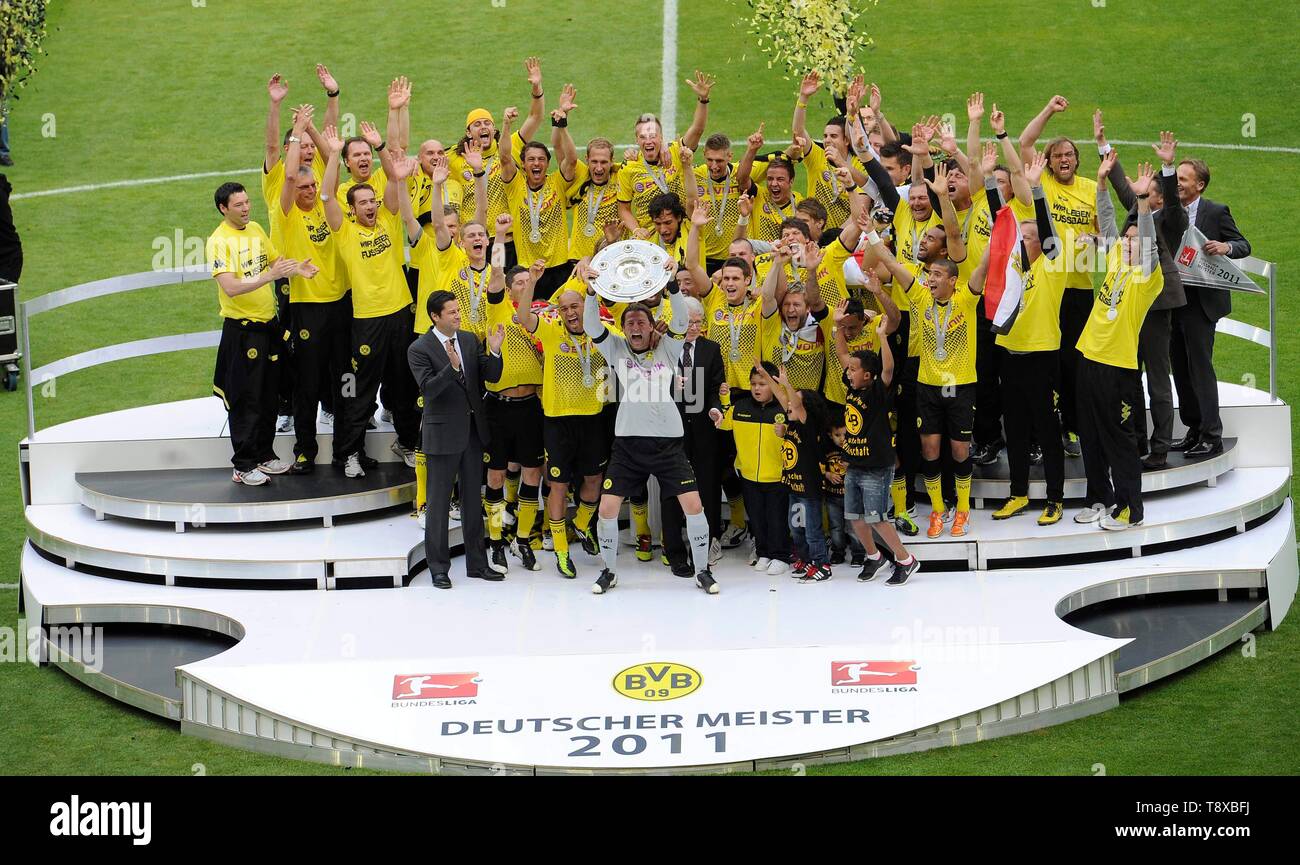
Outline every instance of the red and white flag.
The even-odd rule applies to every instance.
[[[1009,333],[1019,313],[1024,289],[1021,237],[1018,221],[1009,206],[1003,206],[996,215],[990,242],[990,256],[985,285],[985,312],[995,333],[1004,334]]]

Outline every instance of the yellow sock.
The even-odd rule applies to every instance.
[[[933,511],[939,513],[943,513],[946,508],[943,500],[942,489],[942,482],[940,474],[932,477],[928,476],[924,478],[925,487],[930,499]]]
[[[957,504],[956,509],[960,512],[966,512],[970,510],[970,504],[971,474],[963,476],[959,475],[955,477],[955,485],[957,496]]]
[[[891,496],[895,511],[895,515],[901,517],[907,513],[907,495],[906,476],[895,477],[891,485]]]
[[[556,554],[567,554],[569,550],[569,543],[567,535],[566,521],[562,518],[560,519],[548,519],[548,529],[552,539],[553,549]]]
[[[505,504],[501,499],[496,501],[486,502],[486,506],[488,518],[488,526],[489,538],[494,541],[498,541],[502,540],[502,513],[504,512]]]
[[[520,484],[520,474],[507,471],[504,488],[504,495],[506,503],[514,503],[518,501],[518,496]]]
[[[575,527],[584,533],[590,533],[592,519],[596,510],[596,503],[588,503],[579,499],[575,517],[573,522]]]
[[[415,507],[417,511],[426,504],[427,486],[427,469],[426,458],[422,451],[417,451],[415,455],[416,490],[415,497]]]
[[[650,532],[648,517],[648,503],[638,503],[634,502],[630,505],[635,532],[638,537],[643,536],[648,536]]]
[[[521,496],[518,502],[517,511],[516,533],[518,537],[523,538],[531,537],[533,533],[538,509],[538,503],[537,486],[521,485],[520,490]]]
[[[728,502],[729,506],[729,518],[730,524],[739,528],[745,528],[746,522],[746,513],[743,498],[738,494],[733,498],[729,498]]]

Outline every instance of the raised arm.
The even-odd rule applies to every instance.
[[[474,221],[488,229],[487,220],[488,193],[487,188],[487,173],[481,151],[482,145],[477,139],[472,138],[466,141],[462,157],[471,170],[476,193]],[[441,202],[442,196],[441,190],[433,190],[433,200]],[[449,164],[445,156],[442,162],[445,168]],[[447,234],[447,244],[451,242],[450,234]],[[446,245],[438,248],[445,249]]]
[[[531,90],[531,100],[528,114],[521,125],[519,132],[524,141],[530,141],[540,127],[545,114],[544,107],[544,93],[542,85],[542,73],[539,59],[535,57],[528,57],[525,62],[527,77]],[[503,130],[501,140],[505,145],[501,151],[510,151],[510,136]]]
[[[986,244],[979,263],[969,279],[968,284],[973,292],[980,294],[984,294],[991,254],[991,244]],[[1017,251],[1012,254],[1019,254]]]
[[[375,148],[379,156],[382,168],[386,177],[391,178],[394,164],[394,147],[388,147],[380,136],[378,130],[370,123],[363,121],[360,126],[362,136],[372,148]],[[392,182],[385,185],[382,204],[391,213],[398,213],[397,191],[392,188]]]
[[[844,334],[842,324],[846,314],[848,297],[839,302],[832,312],[832,317],[834,325],[835,353],[842,369],[847,369],[850,356],[847,340]]]
[[[682,143],[688,148],[693,150],[697,148],[706,126],[711,90],[715,83],[715,78],[696,69],[694,78],[685,80],[687,84],[697,97],[697,102],[691,124],[681,138]]]
[[[892,384],[894,373],[894,361],[892,349],[887,338],[892,329],[887,329],[886,322],[881,322],[877,327],[878,340],[882,365],[880,379],[882,384],[887,388]]]
[[[418,160],[414,157],[405,157],[400,150],[390,157],[384,168],[389,181],[385,191],[385,197],[387,201],[389,187],[398,187],[395,193],[398,209],[402,217],[409,243],[413,246],[418,242],[422,232],[422,228],[414,213],[407,181],[418,168]],[[386,147],[383,153],[387,155],[394,148]],[[440,218],[431,222],[443,222]]]
[[[566,84],[561,94],[559,110],[552,112],[552,146],[556,152],[561,176],[568,182],[573,181],[578,160],[577,149],[567,128],[570,113],[577,108],[575,101],[576,97],[576,90],[572,84]]]
[[[585,333],[596,343],[601,343],[610,333],[604,324],[600,316],[600,305],[596,294],[588,282],[584,306],[584,315],[583,320]],[[606,353],[606,360],[611,359]]]
[[[1102,156],[1097,175],[1096,216],[1099,236],[1105,244],[1104,249],[1113,244],[1118,236],[1118,227],[1115,208],[1107,185],[1118,161],[1117,153],[1113,149],[1108,151]],[[1126,178],[1123,186],[1132,194]],[[1170,214],[1166,213],[1166,221]]]
[[[503,122],[500,134],[502,143],[498,148],[498,155],[502,181],[507,184],[513,181],[517,170],[517,165],[513,156],[511,142],[511,128],[513,123],[518,116],[518,109],[512,106],[505,109],[503,113]]]
[[[1050,99],[1046,105],[1026,126],[1020,135],[1019,142],[1021,158],[1027,161],[1031,156],[1036,142],[1043,132],[1048,122],[1054,114],[1064,112],[1068,107],[1069,103],[1063,96],[1055,95]]]
[[[1063,252],[1059,236],[1056,232],[1055,224],[1051,217],[1044,190],[1040,182],[1042,174],[1046,167],[1047,161],[1045,154],[1035,153],[1032,162],[1025,166],[1026,181],[1031,184],[1034,203],[1036,223],[1043,255],[1050,260],[1056,259]]]
[[[875,269],[871,268],[866,273],[866,287],[880,305],[885,323],[885,335],[891,334],[896,331],[901,322],[901,313],[898,307],[891,297],[891,293],[885,290]]]
[[[873,230],[867,234],[868,244],[878,260],[885,265],[892,277],[898,281],[900,287],[906,292],[915,281],[915,277],[908,269],[898,262],[882,242],[877,232]]]
[[[710,222],[710,206],[705,202],[694,198],[693,206],[689,212],[691,222],[687,240],[686,257],[686,266],[691,275],[693,285],[702,286],[710,284],[708,275],[704,267],[700,263],[700,236],[704,226]]]
[[[337,231],[342,225],[345,219],[345,213],[337,198],[338,177],[340,168],[340,158],[343,142],[334,126],[328,126],[322,131],[327,151],[327,163],[322,182],[321,198],[324,205],[327,222],[331,230]]]
[[[945,233],[948,256],[953,262],[963,262],[966,257],[966,247],[962,238],[954,207],[948,193],[947,168],[941,165],[936,167],[935,180],[925,180],[931,192],[940,201],[940,210]]]
[[[785,268],[791,259],[790,253],[782,241],[778,240],[773,249],[773,261],[764,279],[761,289],[762,302],[761,313],[765,319],[777,311],[778,305],[778,296],[784,293]]]
[[[505,247],[512,225],[512,217],[506,213],[498,215],[495,226],[495,237],[496,241],[492,246],[490,265],[491,269],[486,292],[490,295],[503,294],[506,290],[505,273],[507,269]]]
[[[280,159],[280,106],[288,91],[287,85],[280,74],[276,73],[270,79],[267,86],[269,98],[269,107],[265,127],[264,158],[264,171],[269,173]]]
[[[981,129],[981,123],[984,113],[984,94],[980,92],[975,92],[968,98],[967,109],[969,123],[967,137],[967,153],[969,157],[969,166],[966,170],[971,190],[978,189],[983,186],[983,173],[979,158],[982,148],[980,139]]]
[[[824,257],[824,250],[814,241],[809,240],[803,247],[802,259],[807,275],[805,282],[805,296],[807,305],[810,312],[819,312],[825,308],[825,303],[821,296],[818,275],[818,269]]]
[[[685,199],[682,203],[687,213],[692,213],[698,196],[698,187],[693,168],[693,148],[683,143],[679,148],[679,166],[683,180],[682,186],[685,194]]]
[[[995,102],[989,120],[1002,149],[1003,156],[1011,176],[1011,184],[1015,198],[1024,205],[1030,204],[1032,196],[1030,186],[1024,176],[1021,154],[1011,142],[1006,130],[1006,118],[1004,113],[999,110]],[[1029,158],[1032,158],[1032,149]]]
[[[1154,171],[1149,163],[1141,163],[1139,167],[1139,176],[1133,184],[1134,192],[1137,198],[1138,212],[1137,222],[1138,232],[1138,247],[1142,274],[1149,277],[1159,266],[1159,255],[1157,249],[1155,228],[1148,195],[1155,186]]]
[[[305,105],[295,115],[288,149],[285,156],[285,169],[284,183],[282,184],[279,204],[282,214],[288,214],[294,205],[297,185],[297,176],[301,161],[301,138],[310,122],[313,110],[312,105]]]
[[[387,143],[403,151],[409,147],[409,106],[411,86],[406,76],[400,76],[391,82],[388,91]]]
[[[1186,230],[1188,222],[1187,212],[1181,205],[1177,196],[1176,155],[1177,142],[1174,138],[1172,132],[1162,131],[1160,145],[1153,145],[1163,165],[1158,179],[1164,203],[1161,211],[1162,215],[1160,229],[1165,242],[1166,249],[1172,252],[1179,249],[1182,237]]]
[[[802,80],[799,87],[791,125],[792,138],[796,140],[807,136],[806,121],[806,114],[808,101],[820,88],[820,74],[815,70],[806,74]]]
[[[763,133],[765,123],[761,121],[758,129],[748,137],[746,149],[737,167],[737,188],[743,191],[749,189],[755,159],[764,142]]]
[[[340,110],[339,105],[340,89],[338,83],[324,64],[316,64],[317,77],[325,91],[327,106],[323,119],[322,128],[326,126],[337,126]],[[319,151],[324,151],[323,138],[318,140],[319,133],[315,132],[314,126],[308,126]]]

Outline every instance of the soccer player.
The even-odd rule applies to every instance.
[[[1159,264],[1156,236],[1149,199],[1155,176],[1150,164],[1143,163],[1132,186],[1138,205],[1138,220],[1126,230],[1120,243],[1108,250],[1106,279],[1098,292],[1077,346],[1082,356],[1079,372],[1078,413],[1081,423],[1080,435],[1088,486],[1087,505],[1075,518],[1077,522],[1100,521],[1101,529],[1120,530],[1142,524],[1144,515],[1141,487],[1142,472],[1131,414],[1144,408],[1129,402],[1132,392],[1139,392],[1137,361],[1138,339],[1143,320],[1163,287],[1164,276]]]
[[[764,184],[757,187],[753,204],[753,237],[759,241],[773,242],[781,237],[782,227],[786,220],[795,216],[795,206],[802,198],[793,188],[794,164],[786,157],[777,157],[768,161]]]
[[[332,409],[345,403],[342,388],[343,376],[349,369],[351,311],[344,269],[319,195],[316,174],[302,159],[302,141],[312,117],[312,106],[305,106],[295,118],[286,153],[278,200],[270,205],[272,237],[293,259],[319,261],[317,274],[309,280],[296,275],[287,281],[292,309],[292,352],[283,365],[293,367],[292,383],[295,441],[292,474],[313,473],[318,450],[316,430],[316,408],[319,402]]]
[[[508,150],[500,153],[500,174],[506,193],[507,211],[520,229],[514,240],[517,259],[524,262],[545,261],[545,270],[535,290],[540,297],[547,298],[568,279],[572,269],[569,255],[567,226],[568,190],[574,179],[575,160],[569,148],[557,148],[559,159],[558,170],[548,173],[551,151],[541,142],[529,141],[522,149],[519,163]],[[508,107],[503,114],[503,131],[507,136],[518,111]],[[573,107],[571,102],[566,104],[562,96],[560,112],[551,119],[553,124],[568,122],[564,111]],[[566,96],[572,91],[572,85],[567,85]]]
[[[882,317],[877,326],[877,342],[881,346],[879,354],[863,350],[850,352],[842,331],[837,332],[836,347],[848,386],[846,394],[844,453],[849,464],[845,478],[844,519],[850,522],[867,553],[858,581],[871,581],[891,565],[876,547],[873,532],[879,533],[894,557],[893,573],[885,583],[894,587],[906,583],[920,568],[920,563],[904,546],[888,516],[895,463],[894,436],[890,422],[890,397],[894,363],[888,340],[888,320]],[[834,315],[842,322],[844,309],[837,309]]]
[[[665,146],[661,124],[654,114],[643,114],[638,117],[633,130],[640,150],[639,157],[624,164],[619,172],[619,216],[628,234],[635,234],[638,228],[648,230],[652,227],[648,209],[649,201],[658,194],[674,192],[685,202],[688,195],[686,178],[691,172],[682,173],[678,149],[683,146],[695,150],[706,126],[710,93],[715,79],[697,70],[694,78],[686,81],[698,99],[691,125],[680,139]]]
[[[976,374],[975,365],[976,337],[975,311],[982,289],[959,281],[959,266],[950,258],[940,258],[931,264],[925,285],[915,278],[910,270],[899,263],[872,232],[867,238],[879,258],[883,260],[915,311],[910,324],[917,329],[920,360],[918,371],[917,403],[925,485],[933,507],[927,537],[936,538],[942,534],[945,508],[942,490],[940,454],[942,433],[947,432],[954,469],[957,501],[951,536],[964,537],[969,517],[969,497],[972,474],[969,451],[974,419]],[[952,207],[941,184],[937,184],[946,209]]]
[[[405,241],[399,206],[400,197],[408,197],[405,179],[415,169],[415,160],[400,159],[400,183],[386,186],[382,205],[369,183],[357,183],[348,190],[347,203],[353,210],[355,222],[349,220],[336,196],[340,156],[345,145],[332,126],[323,133],[330,152],[325,176],[323,200],[328,224],[335,236],[352,290],[352,366],[356,376],[356,392],[348,404],[345,422],[335,430],[334,462],[343,461],[346,477],[363,477],[365,468],[378,464],[365,454],[366,422],[381,382],[397,434],[391,450],[413,469],[420,421],[415,383],[406,360],[406,349],[414,339],[411,295],[402,269]],[[396,161],[391,152],[380,149],[386,177],[392,177]],[[378,137],[373,125],[362,122],[362,132],[368,138]]]
[[[608,225],[619,223],[617,174],[620,167],[613,163],[614,144],[604,137],[591,138],[586,147],[586,161],[580,159],[568,128],[568,113],[577,106],[572,103],[577,93],[568,84],[562,93],[560,109],[553,113],[558,123],[553,119],[553,148],[561,161],[569,160],[574,164],[573,180],[567,191],[567,207],[573,216],[568,241],[569,261],[574,264],[595,254],[597,244]]]
[[[837,348],[836,337],[842,333],[850,354],[857,351],[879,352],[880,348],[877,341],[878,318],[882,316],[887,319],[886,333],[893,333],[900,323],[901,313],[890,294],[884,289],[873,268],[866,275],[866,288],[885,312],[879,313],[865,309],[863,302],[855,298],[845,298],[835,307],[843,313],[837,317],[832,315],[822,320],[826,353],[824,395],[830,404],[828,411],[832,417],[843,413],[846,402],[844,371]]]
[[[1054,402],[1060,365],[1058,359],[1061,335],[1058,312],[1067,283],[1059,242],[1040,181],[1047,160],[1038,153],[1026,172],[1033,189],[1036,219],[1020,221],[1021,245],[1012,251],[1011,265],[1023,275],[1023,290],[1019,311],[1009,332],[996,336],[996,345],[1005,352],[1001,364],[1001,385],[1010,473],[1010,497],[992,516],[996,521],[1009,518],[1027,509],[1031,437],[1042,448],[1046,485],[1046,505],[1037,523],[1043,527],[1061,520],[1064,497],[1064,452]],[[983,292],[991,256],[986,246],[980,263],[971,279],[972,286]]]
[[[740,197],[749,189],[755,166],[755,158],[763,144],[762,123],[759,129],[748,137],[746,149],[739,163],[732,162],[732,143],[726,135],[719,133],[710,136],[704,143],[704,164],[694,169],[697,197],[708,202],[712,219],[704,231],[703,249],[706,260],[706,269],[710,272],[717,270],[728,256],[728,248],[736,234],[740,214],[738,204]],[[765,164],[761,164],[760,172],[766,170]]]
[[[213,200],[223,220],[206,242],[206,257],[219,290],[218,296],[223,325],[212,389],[226,407],[233,451],[233,482],[253,486],[267,483],[267,474],[282,474],[290,470],[290,464],[277,458],[274,451],[276,386],[278,353],[281,342],[275,330],[275,299],[270,285],[274,280],[294,276],[311,279],[318,271],[311,262],[284,258],[258,223],[250,221],[250,199],[242,184],[228,182],[218,187]]]
[[[806,116],[808,101],[820,87],[820,74],[814,71],[807,74],[801,82],[792,121],[791,131],[794,140],[808,139],[809,143],[802,164],[807,176],[806,197],[817,200],[827,211],[826,228],[832,231],[850,221],[849,191],[841,182],[835,170],[839,167],[845,167],[855,174],[854,185],[865,185],[868,179],[863,166],[850,156],[845,116],[836,116],[827,121],[824,130],[824,145],[812,141],[806,129]],[[854,116],[860,99],[861,75],[850,86],[851,94],[847,101],[848,108]]]
[[[1088,234],[1095,239],[1097,232],[1096,209],[1096,181],[1078,176],[1079,158],[1077,146],[1067,137],[1057,137],[1045,145],[1049,171],[1042,180],[1064,254],[1068,288],[1061,306],[1061,352],[1060,407],[1066,435],[1065,443],[1066,455],[1079,457],[1079,419],[1076,413],[1079,362],[1082,355],[1075,347],[1093,305],[1092,276],[1093,265],[1078,255],[1086,242],[1079,240]],[[1019,139],[1022,161],[1028,164],[1032,159],[1035,144],[1053,115],[1066,111],[1070,103],[1062,96],[1056,94],[1026,126]]]
[[[761,357],[786,370],[791,387],[797,389],[820,390],[825,366],[825,350],[822,323],[828,316],[827,306],[819,291],[818,271],[824,252],[810,239],[800,245],[788,245],[783,240],[773,249],[773,265],[767,272],[762,289]],[[792,262],[796,250],[800,255],[801,269],[800,278],[781,293],[777,286],[787,282],[787,268]],[[782,294],[781,301],[777,301],[778,292]]]

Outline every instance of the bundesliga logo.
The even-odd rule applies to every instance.
[[[402,700],[440,698],[475,697],[478,695],[478,686],[482,681],[477,672],[468,673],[395,675],[393,679],[392,700]]]
[[[831,687],[890,685],[915,685],[917,681],[917,669],[914,661],[831,661]]]

